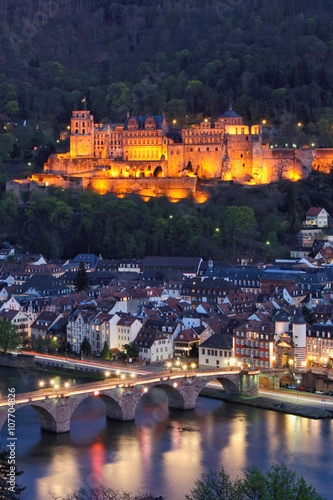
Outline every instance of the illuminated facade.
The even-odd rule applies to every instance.
[[[230,108],[215,121],[206,120],[187,128],[169,130],[165,115],[128,116],[124,125],[114,124],[96,124],[89,111],[73,111],[71,120],[70,153],[51,156],[44,169],[44,173],[79,176],[88,172],[95,177],[97,172],[102,177],[120,178],[160,177],[168,178],[190,176],[196,176],[203,179],[216,179],[256,184],[267,183],[282,178],[300,179],[312,168],[312,154],[298,150],[273,150],[262,144],[262,125],[245,126],[241,117]]]
[[[177,200],[194,193],[198,202],[206,201],[208,195],[198,190],[197,179],[231,181],[250,184],[260,184],[272,182],[284,178],[294,180],[306,178],[313,168],[324,171],[332,165],[333,149],[325,151],[307,148],[301,149],[273,148],[262,143],[262,128],[260,124],[249,126],[244,124],[241,117],[230,108],[216,120],[205,119],[201,123],[179,129],[169,129],[164,115],[128,116],[124,124],[96,124],[90,111],[73,111],[70,130],[70,149],[68,153],[51,155],[45,165],[43,174],[32,176],[27,182],[35,181],[39,185],[56,185],[66,188],[85,189],[89,187],[102,193],[111,192],[118,194],[137,193],[146,198],[165,195],[172,199]],[[17,183],[16,189],[20,190],[24,187]]]

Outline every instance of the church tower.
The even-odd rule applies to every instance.
[[[84,156],[94,157],[94,124],[93,117],[94,116],[90,115],[90,111],[84,110],[82,111],[73,111],[71,121],[70,148],[70,155],[72,159],[77,157]]]

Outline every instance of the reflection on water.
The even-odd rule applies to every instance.
[[[50,500],[52,491],[57,496],[63,496],[82,486],[93,486],[100,483],[113,488],[129,491],[143,490],[166,496],[169,500],[183,500],[194,484],[195,479],[210,468],[216,471],[223,465],[233,479],[249,466],[254,465],[264,468],[269,464],[283,462],[291,469],[304,476],[323,496],[330,497],[333,486],[333,479],[330,473],[330,466],[333,456],[331,441],[332,424],[331,420],[317,421],[199,397],[195,411],[168,411],[166,395],[157,388],[143,397],[138,407],[135,422],[119,422],[106,419],[104,403],[98,398],[91,397],[83,402],[74,413],[71,424],[71,432],[59,435],[40,430],[39,416],[32,408],[23,408],[17,412],[17,432],[18,436],[17,457],[18,468],[26,472],[18,480],[27,485],[27,499]],[[2,430],[2,440],[6,436],[5,429]]]

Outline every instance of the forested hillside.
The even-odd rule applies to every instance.
[[[0,24],[1,40],[0,63],[0,109],[3,126],[8,118],[18,122],[26,120],[42,125],[48,141],[54,140],[53,132],[68,123],[71,110],[79,106],[82,98],[86,95],[88,107],[98,120],[123,121],[128,111],[137,114],[166,112],[167,118],[191,122],[197,115],[214,116],[223,113],[231,101],[235,110],[251,123],[266,118],[268,125],[282,126],[281,141],[286,136],[302,145],[315,137],[318,145],[331,146],[333,67],[333,17],[331,0],[190,0],[3,0],[0,4]],[[18,145],[23,149],[39,140],[29,136],[28,144]],[[303,125],[294,128],[299,121]]]
[[[176,206],[163,199],[144,203],[140,199],[119,200],[110,195],[103,197],[93,193],[84,193],[78,198],[61,190],[50,190],[45,197],[42,190],[20,203],[5,192],[5,182],[8,177],[24,177],[41,168],[51,152],[68,148],[68,143],[58,143],[59,131],[68,126],[72,110],[80,108],[84,97],[96,121],[122,122],[128,114],[165,113],[168,120],[176,120],[177,125],[186,125],[205,117],[218,117],[232,103],[234,109],[250,123],[266,120],[265,139],[280,145],[293,142],[300,146],[311,143],[317,146],[333,146],[332,134],[333,118],[332,100],[333,84],[333,17],[331,0],[176,0],[1,0],[0,9],[0,237],[29,250],[43,252],[47,257],[70,256],[80,251],[102,253],[104,257],[142,257],[147,254],[168,255],[200,255],[205,258],[234,258],[237,253],[244,251],[268,257],[286,254],[306,210],[312,205],[324,204],[327,210],[333,214],[331,178],[313,175],[306,183],[247,189],[239,186],[224,188],[201,208],[189,200]]]
[[[290,245],[295,244],[297,231],[302,227],[306,211],[312,206],[324,206],[329,213],[333,214],[333,195],[332,178],[326,175],[314,173],[309,179],[295,183],[285,181],[265,186],[246,186],[223,183],[216,184],[211,199],[201,206],[188,199],[175,204],[164,198],[152,199],[147,203],[135,196],[120,200],[111,194],[101,195],[89,190],[79,195],[59,188],[41,188],[30,195],[20,202],[8,192],[0,201],[0,242],[6,240],[26,251],[41,252],[46,258],[73,257],[78,253],[89,253],[102,254],[103,258],[142,258],[146,255],[199,256],[205,259],[236,261],[244,252],[256,258],[272,259],[289,255]]]

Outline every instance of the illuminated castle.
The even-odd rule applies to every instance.
[[[229,109],[215,121],[203,120],[200,124],[185,128],[169,128],[164,115],[128,116],[124,125],[94,123],[93,117],[88,110],[73,111],[70,130],[70,149],[68,153],[51,155],[45,165],[43,174],[34,176],[30,179],[40,184],[68,187],[74,186],[84,189],[90,187],[102,193],[113,192],[120,194],[135,192],[147,197],[165,195],[175,199],[182,198],[197,190],[197,179],[233,181],[242,183],[257,184],[267,183],[284,178],[295,180],[306,177],[314,166],[321,170],[332,164],[332,150],[321,150],[322,159],[318,157],[318,149],[273,149],[262,143],[262,125],[247,126],[243,124],[243,118],[235,113],[230,105]],[[324,151],[328,151],[325,157]]]

